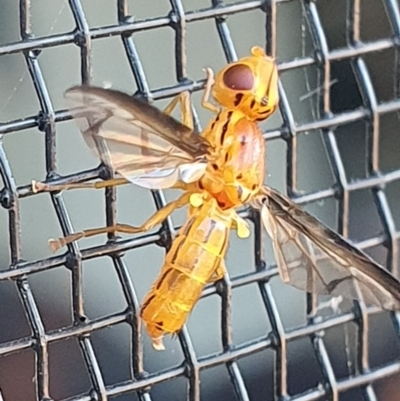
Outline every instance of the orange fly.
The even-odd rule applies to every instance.
[[[360,299],[384,309],[400,309],[400,282],[365,254],[274,190],[263,186],[265,150],[264,140],[256,122],[266,119],[274,112],[278,104],[278,75],[275,62],[258,47],[253,47],[251,56],[230,64],[217,74],[214,83],[212,71],[207,69],[208,77],[202,105],[217,114],[200,136],[194,133],[186,94],[174,99],[164,112],[117,91],[85,86],[71,88],[66,93],[72,115],[76,119],[87,144],[105,163],[126,180],[147,188],[157,189],[174,187],[185,190],[183,195],[160,210],[139,228],[121,224],[115,226],[83,231],[52,242],[54,250],[80,238],[107,232],[137,233],[147,230],[162,222],[176,208],[190,204],[189,220],[183,226],[168,253],[161,273],[143,303],[141,314],[156,349],[162,349],[162,335],[179,331],[200,295],[205,284],[222,277],[225,271],[223,260],[230,228],[236,228],[240,237],[248,236],[247,224],[235,213],[235,208],[248,203],[261,210],[261,217],[265,227],[272,240],[280,275],[284,282],[313,293],[343,295],[353,299]],[[182,108],[182,125],[168,115],[180,100]],[[35,189],[66,189],[35,183]],[[210,91],[220,107],[215,106],[208,102]],[[120,183],[119,178],[104,185]],[[67,188],[83,186],[78,183]]]

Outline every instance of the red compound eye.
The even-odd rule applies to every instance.
[[[254,79],[252,71],[248,66],[242,64],[238,64],[232,66],[226,70],[223,77],[223,81],[226,86],[231,89],[238,90],[251,90],[254,85]]]

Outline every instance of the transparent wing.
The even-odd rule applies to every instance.
[[[353,246],[342,237],[325,226],[320,222],[273,189],[265,188],[265,196],[262,201],[261,212],[263,223],[272,240],[275,255],[281,278],[285,282],[297,288],[316,294],[330,294],[336,296],[342,295],[347,298],[363,300],[368,306],[376,306],[388,310],[400,310],[400,282],[393,276],[364,253]]]
[[[163,188],[170,187],[177,181],[194,182],[205,172],[208,143],[201,137],[184,125],[152,106],[118,91],[88,86],[77,86],[66,91],[65,95],[69,108],[81,131],[86,142],[90,148],[104,163],[130,181],[142,186],[153,188]]]

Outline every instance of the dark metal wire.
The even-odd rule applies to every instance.
[[[36,355],[35,376],[38,400],[50,400],[48,346],[53,342],[69,338],[78,338],[91,383],[91,393],[73,396],[70,401],[99,400],[129,392],[136,392],[140,400],[151,400],[148,390],[152,385],[180,376],[188,378],[189,400],[200,400],[200,371],[211,367],[226,365],[238,400],[251,400],[236,360],[271,348],[276,352],[275,399],[288,401],[337,400],[342,392],[359,387],[363,389],[363,398],[370,401],[378,399],[370,383],[400,372],[400,361],[394,362],[370,371],[367,342],[369,316],[363,305],[357,304],[353,311],[321,321],[313,321],[314,299],[309,297],[309,320],[306,326],[288,330],[284,326],[267,280],[278,273],[276,268],[266,268],[262,259],[260,225],[255,219],[255,272],[232,278],[227,277],[216,286],[206,287],[204,297],[217,292],[223,301],[221,325],[223,352],[198,358],[187,330],[183,329],[179,336],[185,360],[181,366],[150,374],[143,370],[143,354],[140,336],[139,303],[122,252],[157,242],[164,245],[173,228],[170,223],[165,225],[160,233],[145,235],[139,238],[114,241],[81,251],[75,244],[69,245],[67,254],[36,261],[25,261],[21,259],[19,199],[33,195],[30,185],[16,188],[4,148],[0,141],[0,171],[4,184],[0,194],[1,205],[8,210],[11,265],[0,273],[0,281],[11,280],[16,282],[33,336],[0,344],[0,358],[27,349],[33,349]],[[400,111],[400,15],[398,1],[384,0],[393,36],[365,43],[360,40],[360,0],[349,0],[347,14],[347,47],[331,50],[328,46],[316,1],[302,0],[302,5],[313,40],[314,55],[279,64],[280,71],[315,65],[319,68],[322,92],[319,117],[301,125],[296,124],[284,88],[280,85],[282,125],[281,129],[264,133],[266,141],[283,137],[287,144],[287,192],[299,203],[306,203],[335,196],[339,205],[338,231],[347,236],[349,223],[349,194],[359,189],[372,189],[384,231],[383,235],[368,239],[358,244],[362,249],[382,244],[388,249],[387,267],[398,275],[400,233],[396,230],[384,189],[387,184],[400,180],[400,169],[384,174],[379,168],[379,118],[384,114]],[[214,19],[227,62],[237,58],[234,44],[226,20],[230,15],[256,9],[264,10],[266,18],[266,39],[268,53],[276,55],[278,5],[300,0],[242,1],[232,5],[214,0],[208,9],[185,12],[181,0],[170,0],[171,10],[168,16],[138,21],[128,14],[127,1],[117,0],[118,25],[90,28],[80,0],[68,0],[76,26],[74,32],[35,38],[29,30],[30,22],[29,0],[20,0],[20,41],[0,46],[0,55],[23,53],[42,110],[38,115],[0,124],[0,136],[35,127],[45,133],[47,181],[60,184],[85,181],[105,175],[103,167],[62,177],[57,174],[55,128],[58,122],[70,119],[69,112],[54,110],[38,60],[40,49],[74,43],[81,48],[81,78],[83,83],[91,83],[91,44],[96,39],[113,36],[121,37],[139,93],[149,99],[168,98],[184,90],[196,91],[202,89],[204,81],[191,82],[186,73],[184,34],[186,25],[199,20]],[[89,321],[84,313],[82,287],[82,261],[106,255],[111,257],[119,278],[128,307],[124,312]],[[26,277],[33,273],[50,270],[63,265],[72,271],[73,324],[60,330],[46,331]],[[132,33],[171,26],[175,33],[176,86],[150,90]],[[299,196],[296,181],[297,137],[301,132],[321,129],[335,178],[335,187]],[[89,333],[123,322],[131,327],[131,381],[105,385]],[[257,282],[273,329],[267,336],[239,344],[233,342],[230,324],[232,289]],[[334,133],[334,128],[357,121],[366,121],[368,137],[368,176],[352,183],[347,180]],[[359,329],[358,354],[358,374],[338,380],[335,376],[321,331],[355,321]],[[323,377],[321,385],[302,394],[289,394],[287,343],[306,337],[310,337]],[[363,99],[363,107],[334,115],[330,105],[330,74],[331,62],[350,59]],[[383,103],[378,102],[363,55],[393,48],[397,58],[394,99]],[[52,194],[52,201],[64,234],[73,233],[66,206],[60,194]],[[115,189],[105,190],[107,223],[115,223]],[[155,194],[157,206],[162,207],[163,198]],[[399,335],[399,322],[394,320]]]

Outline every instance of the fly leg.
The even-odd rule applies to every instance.
[[[171,101],[163,111],[166,114],[170,115],[179,102],[181,114],[181,122],[188,127],[193,130],[194,126],[193,121],[193,115],[190,102],[190,94],[188,91],[184,91],[171,100]]]
[[[209,100],[211,92],[212,87],[214,83],[214,74],[212,69],[208,67],[205,71],[207,75],[207,78],[202,98],[202,106],[208,110],[209,110],[215,113],[219,113],[220,112],[220,108],[216,106],[209,102]]]
[[[101,181],[83,183],[57,184],[46,184],[45,182],[41,182],[33,180],[32,183],[32,190],[34,193],[43,192],[49,192],[66,190],[75,189],[102,189],[108,187],[128,184],[131,182],[126,179],[122,177]],[[177,181],[171,188],[184,190],[185,192],[188,188],[188,184],[181,181]]]
[[[177,199],[169,203],[155,213],[144,223],[138,227],[132,227],[133,230],[132,233],[137,233],[149,231],[157,225],[162,223],[165,219],[177,209],[181,208],[185,206],[190,203],[190,198],[192,194],[186,192]]]
[[[54,252],[60,248],[74,241],[84,238],[86,238],[105,233],[116,233],[114,232],[129,234],[133,234],[148,231],[165,220],[173,211],[186,205],[190,202],[191,193],[185,193],[177,199],[169,203],[152,215],[145,223],[138,227],[125,224],[117,224],[110,226],[91,229],[81,231],[56,240],[53,239],[49,240],[49,244],[53,251]]]
[[[112,186],[123,185],[129,183],[129,181],[122,177],[118,178],[115,178],[103,181],[90,182],[84,183],[55,184],[47,184],[43,182],[39,182],[34,180],[32,182],[32,191],[35,193],[46,191],[47,192],[67,190],[74,189],[84,189],[88,188],[95,189],[100,189]]]

